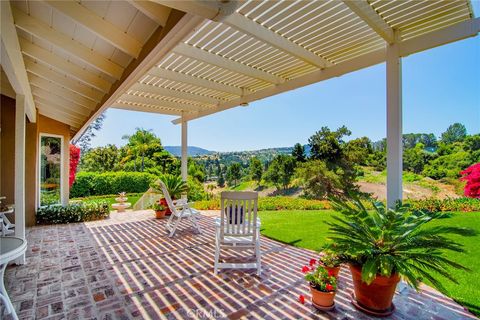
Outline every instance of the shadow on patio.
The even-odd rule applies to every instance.
[[[34,227],[28,230],[27,265],[8,268],[5,277],[7,289],[21,319],[41,318],[56,319],[112,319],[213,318],[300,319],[304,318],[337,319],[370,319],[350,306],[349,296],[352,285],[349,274],[345,268],[341,272],[335,310],[327,313],[316,311],[308,301],[303,305],[297,301],[300,294],[309,295],[308,287],[300,270],[302,265],[315,255],[310,251],[289,246],[262,237],[263,272],[261,277],[257,277],[254,272],[232,271],[221,272],[218,277],[213,275],[214,233],[212,214],[205,214],[201,216],[202,235],[194,234],[188,229],[180,229],[175,238],[169,239],[164,228],[165,220],[156,220],[150,211],[114,213],[109,220],[85,223]],[[394,301],[397,308],[392,319],[444,319],[475,318],[452,300],[427,287],[419,295],[401,283]]]

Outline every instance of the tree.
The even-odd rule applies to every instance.
[[[218,184],[218,186],[223,188],[225,186],[225,182],[224,175],[222,171],[220,171],[218,175],[217,186]]]
[[[80,162],[80,168],[82,171],[95,172],[107,172],[116,170],[119,162],[119,152],[118,148],[114,145],[109,144],[108,146],[90,149],[84,153],[82,155]]]
[[[295,171],[296,166],[296,162],[293,156],[287,155],[277,155],[272,161],[269,166],[265,173],[264,178],[267,182],[273,183],[278,189],[283,188],[283,191],[287,189],[291,181]]]
[[[106,113],[102,113],[91,123],[77,141],[74,142],[74,144],[79,146],[81,150],[82,153],[86,152],[89,148],[90,150],[90,145],[92,138],[96,136],[95,132],[100,130],[106,117]]]
[[[334,171],[329,169],[325,161],[319,160],[312,160],[299,165],[296,171],[296,176],[302,185],[305,196],[309,198],[320,199],[324,199],[330,196],[340,196],[349,191],[356,190],[355,180],[351,175],[345,174],[342,170]]]
[[[128,139],[128,148],[130,148],[135,156],[140,155],[141,157],[141,171],[144,172],[145,162],[145,156],[149,148],[161,146],[160,139],[156,137],[156,135],[149,130],[141,128],[136,128],[136,132],[132,135],[124,135],[121,139]]]
[[[250,160],[250,167],[249,165],[250,175],[251,175],[253,180],[257,181],[257,182],[259,185],[262,178],[263,170],[263,166],[260,160],[256,157],[252,157]]]
[[[305,162],[306,160],[306,158],[305,149],[303,145],[299,143],[296,143],[293,148],[292,152],[292,156],[294,157],[297,162]]]
[[[240,163],[236,162],[230,165],[227,170],[227,180],[229,183],[229,185],[236,186],[237,186],[238,182],[241,178],[241,167]]]
[[[372,144],[370,139],[366,137],[362,137],[350,141],[345,144],[344,152],[347,158],[352,162],[359,165],[365,165],[369,156],[369,155],[373,153],[373,149]]]
[[[427,159],[427,154],[424,150],[424,146],[422,143],[418,143],[414,148],[406,149],[403,154],[403,166],[404,170],[410,171],[418,174],[422,172]]]
[[[450,125],[444,133],[442,133],[441,138],[442,141],[447,144],[456,142],[463,141],[467,135],[467,133],[466,129],[464,125],[459,123],[455,123],[451,125]]]
[[[351,135],[351,131],[347,129],[347,127],[343,126],[335,131],[331,131],[328,127],[323,127],[308,139],[311,148],[310,153],[310,157],[315,160],[324,160],[328,163],[333,163],[337,161],[342,158],[343,154],[342,149],[342,145],[344,144],[343,137]]]

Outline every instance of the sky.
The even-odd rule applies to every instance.
[[[322,127],[326,126],[333,130],[345,124],[352,132],[350,139],[365,136],[376,142],[386,136],[386,107],[385,64],[378,65],[251,103],[246,107],[239,107],[188,122],[188,145],[215,151],[235,151],[292,146],[296,143],[308,144],[308,138]],[[459,122],[465,125],[469,134],[480,134],[480,35],[409,56],[402,59],[403,89],[403,133],[433,133],[438,137],[451,124]],[[102,129],[92,141],[92,147],[110,144],[123,145],[127,142],[120,138],[124,135],[133,133],[137,127],[151,129],[161,140],[163,145],[181,145],[181,127],[170,122],[177,117],[113,109],[109,109]],[[480,11],[480,2],[475,2],[474,7],[477,17]]]

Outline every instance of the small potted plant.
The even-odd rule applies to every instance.
[[[473,236],[477,233],[471,229],[452,226],[429,226],[431,222],[438,219],[451,217],[448,213],[435,213],[412,210],[409,205],[398,202],[394,208],[388,208],[381,202],[368,198],[368,210],[359,195],[350,194],[350,200],[330,198],[333,207],[340,215],[334,217],[334,222],[330,223],[330,241],[336,245],[330,247],[334,252],[343,257],[343,261],[348,263],[351,271],[354,288],[354,294],[351,301],[356,308],[368,314],[379,316],[389,316],[395,309],[392,301],[396,287],[401,278],[417,290],[421,281],[426,280],[440,291],[444,291],[442,283],[435,278],[440,275],[458,284],[452,272],[453,268],[459,270],[470,270],[460,264],[450,259],[444,253],[448,251],[463,252],[462,245],[451,238],[451,235],[466,236]]]
[[[158,202],[155,202],[152,206],[152,208],[155,212],[157,220],[158,219],[162,219],[165,217],[166,213],[166,207]]]
[[[322,266],[324,266],[326,270],[330,272],[336,277],[338,277],[341,267],[342,260],[341,257],[330,250],[326,249],[320,253],[319,262]]]
[[[305,266],[302,268],[302,272],[305,273],[305,280],[309,282],[310,289],[311,293],[312,303],[315,308],[322,310],[329,310],[333,309],[335,304],[334,301],[337,285],[337,280],[332,271],[327,271],[327,269],[320,264],[316,264],[314,259],[312,259],[309,266]]]

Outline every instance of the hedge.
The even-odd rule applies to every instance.
[[[108,172],[104,173],[86,172],[81,172],[76,175],[76,179],[70,191],[70,195],[72,198],[93,196],[99,195],[118,194],[119,192],[136,193],[141,193],[145,192],[149,189],[150,183],[156,179],[155,175],[149,173],[135,172]]]
[[[262,211],[267,210],[318,210],[329,209],[331,208],[328,201],[322,200],[312,200],[301,198],[297,198],[281,196],[274,197],[269,197],[259,198],[258,205],[258,210]],[[198,201],[194,203],[194,207],[199,210],[220,210],[220,198],[214,198],[214,199],[203,201]]]
[[[422,210],[430,212],[467,212],[480,211],[480,199],[462,198],[449,198],[445,199],[434,199],[412,200],[405,200],[404,202],[411,205],[411,208],[415,210]],[[328,201],[324,200],[310,200],[301,198],[297,198],[277,196],[278,197],[271,197],[259,198],[258,206],[258,210],[262,211],[265,210],[271,211],[278,210],[315,210],[330,209],[331,207]],[[220,210],[220,198],[215,198],[207,201],[199,201],[194,203],[194,208],[201,210]]]
[[[58,205],[52,205],[39,208],[36,214],[37,224],[56,224],[80,222],[98,220],[108,218],[110,213],[108,203],[104,202],[100,202],[96,203],[80,203],[70,204],[66,206]]]

